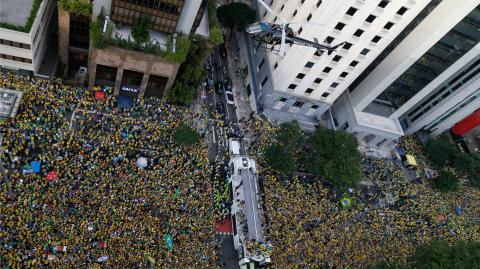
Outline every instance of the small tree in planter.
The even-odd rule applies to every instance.
[[[150,38],[148,30],[149,19],[147,16],[143,16],[138,23],[138,24],[133,27],[132,26],[131,34],[132,36],[137,42],[142,43],[148,42]]]

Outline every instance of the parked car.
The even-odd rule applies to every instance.
[[[216,105],[216,109],[217,113],[221,114],[223,117],[225,114],[225,108],[224,103],[220,102],[219,101]]]
[[[222,95],[225,91],[223,83],[219,81],[218,80],[215,84],[215,89],[216,93]]]
[[[230,105],[234,105],[235,104],[234,101],[234,96],[232,91],[227,89],[225,92],[226,96],[226,101],[227,99],[226,103]]]

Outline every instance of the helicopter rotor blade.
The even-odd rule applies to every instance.
[[[285,24],[288,22],[285,20],[274,11],[262,0],[257,0],[257,2],[261,4],[268,12],[275,16],[279,18],[279,20],[283,23],[281,24]]]

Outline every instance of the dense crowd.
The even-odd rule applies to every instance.
[[[274,268],[366,268],[381,260],[405,262],[408,256],[412,254],[416,246],[432,239],[443,239],[449,242],[461,240],[480,240],[480,190],[466,187],[463,180],[459,190],[455,193],[445,194],[432,190],[430,185],[411,182],[405,177],[404,168],[398,162],[364,156],[363,163],[365,177],[360,185],[352,190],[351,197],[354,205],[349,209],[344,209],[339,201],[345,195],[317,181],[308,184],[302,177],[280,178],[267,167],[260,168],[260,177],[265,189],[265,205],[268,222],[266,227],[268,239],[273,245],[272,259]],[[262,123],[262,135],[251,149],[253,155],[259,156],[260,165],[265,164],[261,153],[273,140],[275,128],[266,123]],[[416,145],[415,150],[420,153],[421,147]]]
[[[202,143],[189,147],[181,146],[172,140],[171,133],[182,122],[191,124],[193,119],[191,111],[163,105],[157,99],[148,99],[136,103],[133,109],[118,109],[114,98],[108,97],[104,100],[95,100],[93,92],[65,85],[58,81],[45,81],[0,72],[0,87],[21,90],[23,94],[19,111],[15,118],[5,120],[0,126],[3,139],[2,156],[5,173],[0,182],[0,264],[13,268],[42,267],[84,268],[104,264],[110,268],[215,268],[216,246],[213,223],[217,216],[213,215],[212,188],[210,184],[211,168],[208,162],[206,145]],[[140,156],[148,159],[148,166],[142,170],[136,163]],[[33,162],[40,162],[41,171],[35,174]]]

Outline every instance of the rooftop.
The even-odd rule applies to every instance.
[[[26,23],[32,9],[34,0],[0,0],[0,23],[6,23],[17,26],[24,26]]]

